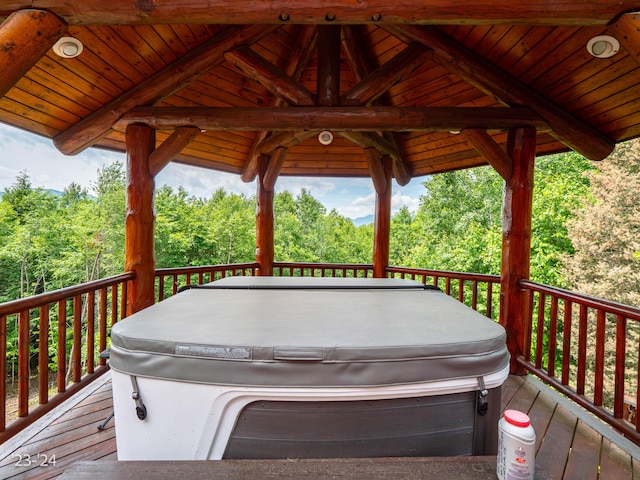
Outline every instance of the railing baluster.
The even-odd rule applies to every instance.
[[[461,277],[458,281],[458,300],[462,303],[464,303],[464,281]]]
[[[57,302],[58,310],[58,331],[57,360],[57,390],[59,394],[66,390],[66,328],[67,304],[66,299]]]
[[[82,328],[82,297],[79,295],[75,295],[73,301],[73,344],[72,367],[73,382],[79,382],[81,378],[81,358],[82,350],[81,352]]]
[[[571,335],[572,313],[573,304],[570,300],[564,299],[564,306],[563,329],[562,367],[561,380],[563,385],[569,385],[569,373],[571,354]]]
[[[48,355],[49,316],[49,304],[46,304],[40,307],[38,350],[38,382],[39,404],[46,404],[48,401],[48,377],[49,369],[48,364],[49,360]]]
[[[477,310],[478,292],[478,281],[473,279],[472,284],[472,299],[471,303],[472,303],[471,307],[473,310]]]
[[[544,337],[544,324],[546,297],[544,293],[539,293],[538,302],[538,309],[537,322],[536,337],[535,360],[536,368],[542,368],[542,361]]]
[[[615,364],[614,397],[614,418],[623,418],[624,410],[624,400],[625,390],[624,385],[626,357],[626,318],[621,315],[616,315],[616,341]]]
[[[492,319],[493,317],[493,311],[492,307],[493,297],[493,285],[491,282],[487,282],[487,294],[486,311],[486,315],[487,317]]]
[[[164,300],[164,281],[165,277],[162,275],[159,276],[158,296],[158,301],[160,301]]]
[[[598,310],[597,315],[596,336],[595,340],[596,344],[595,361],[594,395],[594,404],[601,407],[603,400],[604,365],[605,344],[606,320],[605,312],[602,310]]]
[[[100,353],[106,350],[107,346],[107,288],[100,288],[99,323],[99,343]],[[99,365],[102,366],[106,365],[106,359],[101,357],[99,359]]]
[[[115,325],[118,320],[117,315],[118,317],[118,297],[117,293],[118,291],[117,286],[111,286],[111,326]]]
[[[29,369],[30,347],[29,343],[30,333],[30,309],[19,312],[18,339],[18,416],[23,417],[27,416],[29,410],[28,406],[29,394]]]
[[[87,373],[94,373],[95,346],[95,292],[93,290],[87,293],[87,369]]]
[[[551,297],[550,319],[548,341],[548,360],[547,371],[548,375],[554,377],[555,375],[556,354],[557,348],[557,330],[558,308],[558,299],[555,295]]]
[[[576,392],[577,390],[578,395],[584,395],[585,391],[586,365],[587,330],[588,310],[586,305],[580,305],[579,322],[578,354],[577,383]]]

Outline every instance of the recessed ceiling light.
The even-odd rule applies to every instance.
[[[318,137],[318,141],[323,145],[328,145],[332,143],[333,139],[333,135],[330,131],[326,130],[319,133]]]
[[[620,47],[618,40],[613,37],[606,35],[600,35],[592,38],[587,44],[587,49],[590,54],[598,58],[608,58],[616,54]]]
[[[56,54],[63,58],[73,58],[81,54],[83,50],[83,44],[77,39],[73,37],[61,37],[52,48]]]

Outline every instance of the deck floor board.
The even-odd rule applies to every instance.
[[[543,391],[538,390],[537,386],[521,377],[510,376],[503,386],[501,409],[513,408],[526,412],[530,417],[537,435],[537,451],[536,464],[541,474],[536,478],[573,479],[594,478],[618,480],[640,479],[640,454],[632,456],[598,433]],[[110,422],[103,432],[96,428],[112,411],[111,385],[109,381],[53,421],[46,424],[23,441],[22,445],[9,452],[2,450],[0,457],[0,478],[32,479],[43,480],[60,476],[64,471],[77,462],[117,460],[114,422]],[[37,459],[37,453],[56,456],[56,466],[38,466],[34,463],[31,467],[17,466],[18,456],[28,454]],[[382,470],[388,464],[381,462]],[[410,469],[409,461],[406,467]]]

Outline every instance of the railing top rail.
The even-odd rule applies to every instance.
[[[155,274],[157,276],[164,276],[185,274],[192,273],[214,271],[230,270],[235,269],[256,268],[260,265],[256,262],[245,262],[247,263],[222,264],[203,266],[180,267],[162,268],[156,269]]]
[[[589,307],[606,311],[606,312],[625,317],[625,318],[640,321],[640,308],[638,308],[603,299],[582,294],[559,288],[546,285],[527,280],[520,280],[519,285],[524,288],[528,288],[532,290],[551,295],[577,303],[583,304]]]
[[[474,280],[492,282],[500,282],[500,275],[458,272],[442,270],[432,270],[428,269],[404,267],[392,266],[388,266],[386,271],[393,272],[415,274],[431,276],[435,276],[443,278],[449,277],[454,278],[459,278],[467,280]]]
[[[132,271],[121,274],[56,290],[40,294],[32,297],[28,297],[7,302],[0,304],[0,316],[5,316],[15,314],[28,309],[37,308],[43,305],[60,301],[81,294],[118,284],[135,278],[135,273]]]
[[[370,264],[358,264],[326,263],[302,262],[274,262],[274,267],[286,267],[301,268],[336,269],[343,269],[341,268],[350,269],[372,269],[374,265]]]

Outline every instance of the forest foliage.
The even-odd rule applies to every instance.
[[[0,301],[15,299],[123,272],[124,259],[125,174],[122,164],[116,163],[98,170],[97,179],[88,191],[71,183],[60,196],[32,186],[28,174],[23,172],[4,193],[0,202]],[[497,274],[500,270],[503,180],[489,166],[432,176],[423,181],[424,190],[418,210],[412,213],[405,207],[395,214],[391,223],[390,265]],[[198,198],[165,185],[157,189],[155,199],[157,268],[221,264],[255,261],[255,198],[218,189],[208,198]],[[599,205],[590,188],[602,176],[592,163],[573,152],[536,159],[531,262],[531,279],[560,287],[577,285],[576,268],[569,259],[576,258],[574,244],[585,248],[578,239],[571,239],[569,228],[579,237],[579,220],[586,211]],[[329,211],[307,190],[295,194],[285,191],[275,195],[275,261],[342,263],[371,263],[373,248],[373,225],[358,226],[334,210]],[[632,241],[627,246],[637,252],[640,248]],[[630,222],[626,217],[617,220],[619,226]],[[616,165],[613,161],[597,165]]]

